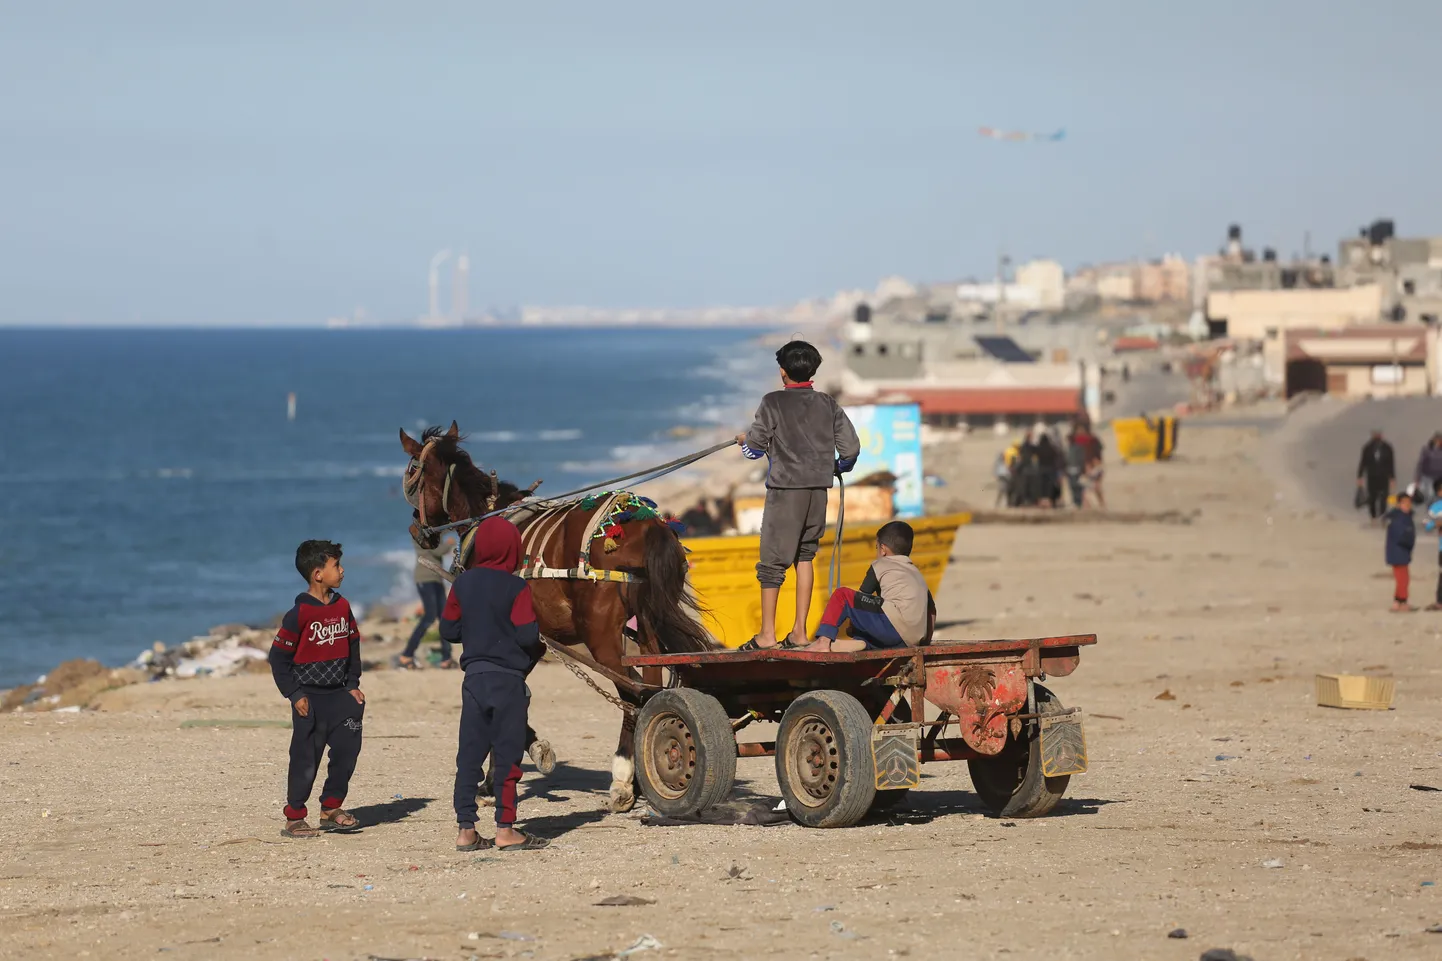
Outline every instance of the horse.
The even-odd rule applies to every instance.
[[[654,512],[626,492],[608,492],[601,496],[527,505],[512,504],[507,515],[520,529],[527,554],[519,575],[530,579],[533,604],[542,634],[561,645],[584,645],[592,660],[612,673],[636,679],[636,673],[623,667],[624,631],[629,618],[637,618],[636,643],[647,653],[699,652],[718,648],[700,621],[703,611],[687,586],[688,561],[676,533]],[[454,421],[448,430],[428,429],[418,442],[401,429],[400,442],[410,459],[401,488],[415,512],[410,536],[421,546],[435,546],[435,535],[426,531],[429,525],[465,521],[504,507],[502,486],[493,474],[483,472],[460,445],[464,439]],[[619,701],[626,706],[612,765],[609,805],[613,813],[631,810],[636,800],[634,749],[635,710],[641,702],[637,691],[616,682]],[[646,684],[660,684],[660,669],[648,669],[641,675]],[[463,564],[470,560],[463,545]]]

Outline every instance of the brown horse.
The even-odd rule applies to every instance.
[[[590,501],[542,502],[536,510],[521,506],[510,516],[520,529],[531,563],[519,573],[530,578],[533,603],[542,633],[559,644],[583,645],[595,662],[619,674],[637,677],[621,665],[626,621],[637,617],[637,643],[648,653],[710,650],[716,646],[699,620],[701,612],[686,583],[688,563],[676,534],[658,517],[620,520],[611,536],[594,536],[606,498],[596,504]],[[434,546],[436,537],[423,528],[470,519],[505,506],[506,493],[493,474],[482,472],[459,445],[463,439],[454,421],[448,431],[427,430],[418,442],[400,430],[401,445],[410,457],[403,488],[416,513],[410,534],[421,546]],[[625,711],[613,762],[609,805],[613,811],[628,811],[635,803],[634,712]],[[617,694],[632,708],[640,702],[635,692],[617,684]],[[645,681],[659,683],[659,671],[651,671]]]

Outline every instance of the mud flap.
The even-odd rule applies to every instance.
[[[877,790],[899,790],[920,786],[919,732],[915,730],[888,731],[885,725],[873,726],[871,744],[875,770],[875,785]]]
[[[1073,708],[1065,713],[1044,716],[1039,719],[1043,776],[1048,777],[1058,777],[1087,772],[1087,754],[1080,708]]]

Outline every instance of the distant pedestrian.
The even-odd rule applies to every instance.
[[[1375,429],[1362,449],[1357,474],[1357,487],[1364,491],[1370,518],[1377,522],[1386,512],[1386,503],[1389,495],[1395,488],[1396,476],[1393,447],[1385,439],[1380,429]]]
[[[414,570],[414,579],[422,604],[422,613],[402,653],[398,656],[397,665],[404,669],[414,669],[417,665],[415,657],[418,647],[431,626],[439,621],[446,601],[447,589],[444,577],[425,562],[429,562],[445,570],[449,568],[449,556],[455,547],[453,541],[448,537],[442,539],[434,549],[415,548],[417,558]],[[442,636],[440,643],[442,660],[438,666],[444,669],[453,669],[458,666],[452,655],[452,644]]]
[[[1442,480],[1442,432],[1436,432],[1420,451],[1413,479],[1416,486],[1416,495],[1424,504],[1430,501],[1437,480]]]
[[[1396,497],[1396,505],[1387,515],[1385,550],[1385,563],[1391,567],[1394,578],[1394,602],[1391,608],[1392,612],[1404,612],[1416,610],[1408,603],[1410,573],[1409,569],[1416,537],[1416,531],[1412,513],[1412,496],[1410,491],[1403,491]]]
[[[1007,451],[998,452],[996,460],[993,466],[993,476],[997,486],[996,502],[995,507],[1001,507],[1007,504],[1012,473]]]
[[[1442,481],[1438,481],[1434,487],[1434,498],[1427,510],[1427,519],[1424,524],[1424,531],[1435,532],[1439,535],[1439,551],[1438,555],[1439,571],[1435,601],[1427,606],[1426,611],[1437,611],[1442,610]]]
[[[1086,469],[1091,457],[1091,435],[1085,426],[1079,425],[1073,430],[1068,439],[1066,463],[1066,476],[1073,504],[1077,508],[1083,507],[1086,487]]]

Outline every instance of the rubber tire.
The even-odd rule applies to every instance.
[[[806,693],[795,699],[784,713],[777,734],[776,767],[778,781],[790,816],[807,827],[836,828],[853,826],[866,816],[876,796],[874,760],[871,751],[871,718],[856,698],[844,692],[824,690]],[[813,719],[819,720],[830,730],[835,783],[828,796],[819,804],[811,805],[798,800],[805,792],[798,772],[792,771],[806,760],[794,756],[795,747],[789,742],[803,724]]]
[[[1008,740],[1002,751],[992,758],[968,760],[969,771],[975,791],[987,808],[998,817],[1023,819],[1041,817],[1050,813],[1063,797],[1069,782],[1069,776],[1049,778],[1041,774],[1042,762],[1040,736],[1024,740],[1014,739],[1008,732]],[[1044,715],[1063,712],[1064,708],[1059,699],[1044,686],[1037,684],[1035,688],[1037,712]]]
[[[688,687],[662,690],[649,698],[637,713],[633,745],[637,781],[653,811],[665,816],[689,816],[726,799],[733,789],[737,759],[737,746],[730,719],[717,699]],[[647,740],[656,725],[670,718],[678,719],[689,734],[691,746],[695,753],[693,773],[683,792],[662,791],[656,783],[649,766],[652,756]]]

